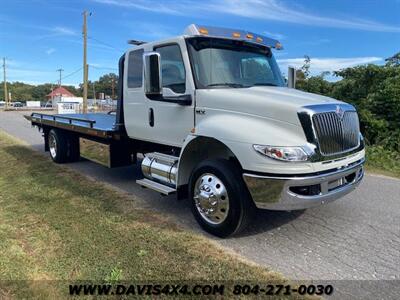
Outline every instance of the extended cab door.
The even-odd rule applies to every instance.
[[[192,98],[192,105],[182,105],[161,100],[152,100],[147,98],[148,111],[153,113],[154,124],[149,124],[148,136],[152,141],[164,144],[172,145],[180,147],[183,143],[185,138],[189,135],[191,130],[194,126],[194,106],[193,83],[190,79],[190,64],[187,57],[186,46],[183,38],[170,43],[155,45],[152,50],[159,53],[161,58],[161,64],[163,91],[163,97],[190,95]]]
[[[148,127],[148,108],[143,86],[143,57],[144,49],[136,49],[127,53],[125,57],[124,80],[123,84],[124,98],[123,102],[124,110],[124,121],[128,136],[137,139],[146,139],[148,134],[146,131]]]
[[[143,48],[132,50],[126,54],[125,60],[124,81],[124,114],[125,126],[129,137],[146,141],[180,147],[194,126],[194,86],[190,71],[190,64],[187,55],[185,42],[183,38],[175,39],[171,42],[155,45],[144,44]],[[160,53],[162,74],[163,92],[163,97],[190,95],[192,98],[192,105],[181,105],[178,103],[171,103],[162,99],[154,100],[149,99],[144,93],[143,72],[143,53],[154,51]]]

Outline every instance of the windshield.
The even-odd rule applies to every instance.
[[[270,86],[283,86],[284,82],[278,66],[271,52],[270,48],[263,46],[241,41],[203,37],[187,38],[187,43],[197,88],[214,88],[223,87],[244,88],[261,85]]]

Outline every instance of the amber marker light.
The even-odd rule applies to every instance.
[[[240,33],[236,32],[235,32],[231,35],[236,38],[240,38]]]
[[[202,35],[203,34],[207,35],[208,34],[208,30],[205,28],[200,28],[199,31]]]
[[[249,33],[245,36],[249,39],[253,39],[254,36],[251,34]]]

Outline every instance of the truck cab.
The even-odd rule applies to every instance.
[[[203,229],[217,236],[226,237],[243,229],[252,218],[257,209],[282,210],[301,210],[331,202],[347,194],[359,185],[364,175],[363,166],[365,158],[364,143],[360,130],[357,112],[352,105],[330,98],[288,88],[272,53],[282,48],[279,41],[247,31],[196,25],[192,24],[185,31],[183,35],[158,42],[138,43],[121,57],[119,64],[119,99],[114,126],[118,132],[111,143],[120,156],[141,153],[145,156],[140,162],[144,178],[137,180],[138,184],[164,194],[177,193],[179,198],[190,199],[194,216]],[[51,135],[47,126],[44,137]]]

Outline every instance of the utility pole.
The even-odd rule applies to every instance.
[[[53,104],[54,106],[54,98],[53,87],[53,83],[51,83],[51,103],[54,110]]]
[[[111,81],[112,85],[112,100],[114,100],[115,94],[114,89],[115,91],[115,84],[113,76],[112,79],[112,83]]]
[[[59,71],[59,87],[61,87],[62,72],[65,71],[61,68],[56,70],[58,73]]]
[[[6,108],[7,108],[9,104],[8,101],[8,93],[7,89],[6,72],[6,59],[7,58],[3,57],[3,65],[4,81],[4,99]]]
[[[88,12],[84,10],[83,15],[83,113],[87,113],[87,104],[88,84],[88,75],[87,54],[87,20]]]
[[[97,106],[96,95],[95,88],[95,84],[93,81],[92,86],[93,92],[94,106],[96,107]]]

